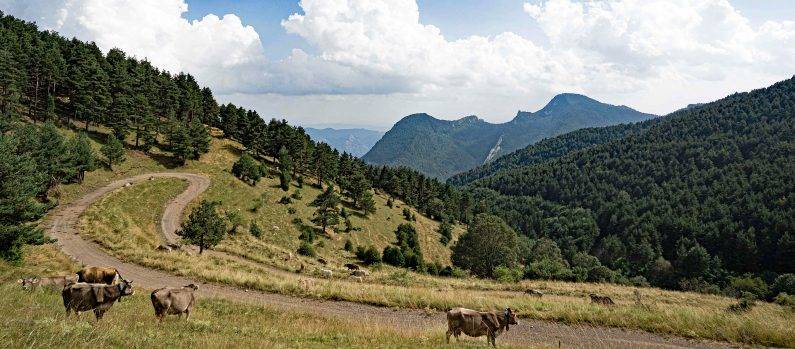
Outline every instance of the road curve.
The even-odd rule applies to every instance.
[[[126,185],[154,178],[179,178],[189,182],[188,188],[166,205],[161,223],[162,232],[167,241],[179,241],[176,233],[182,214],[187,205],[209,187],[211,181],[207,177],[195,174],[175,172],[160,172],[140,175],[112,182],[87,194],[70,204],[59,207],[49,215],[45,225],[50,236],[56,239],[61,250],[74,259],[87,265],[108,266],[116,267],[125,278],[134,281],[136,286],[151,289],[167,286],[179,286],[192,283],[201,284],[199,295],[203,297],[217,297],[258,304],[278,309],[314,312],[350,320],[378,323],[399,328],[424,330],[429,329],[446,330],[446,321],[443,313],[438,312],[429,314],[425,311],[408,309],[395,309],[342,301],[328,301],[246,290],[219,284],[207,283],[122,261],[104,252],[98,245],[82,239],[78,234],[79,217],[93,203],[105,195]],[[665,337],[642,331],[580,325],[569,325],[545,321],[521,319],[519,326],[512,326],[510,331],[500,336],[498,342],[522,346],[560,346],[568,348],[725,348],[732,347],[729,343],[688,340],[680,337]]]

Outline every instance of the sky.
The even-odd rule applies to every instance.
[[[186,71],[214,90],[218,100],[257,110],[265,118],[277,117],[305,126],[360,127],[384,130],[407,114],[425,112],[444,120],[474,115],[491,122],[507,122],[520,110],[537,111],[556,94],[567,92],[581,93],[601,101],[662,115],[691,103],[706,102],[737,92],[766,86],[795,75],[795,1],[787,0],[420,0],[256,0],[234,1],[208,0],[0,0],[0,10],[66,36],[96,42],[104,52],[116,46],[169,72]]]

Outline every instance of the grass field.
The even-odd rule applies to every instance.
[[[111,253],[125,260],[181,275],[258,290],[315,298],[345,300],[383,306],[442,310],[457,306],[481,309],[495,309],[509,306],[519,311],[522,316],[573,323],[589,323],[616,327],[633,328],[688,337],[723,340],[735,342],[785,346],[795,346],[795,330],[790,324],[795,313],[775,304],[761,303],[747,313],[735,313],[725,310],[735,301],[729,298],[702,294],[667,291],[641,287],[643,305],[635,305],[633,293],[635,288],[617,285],[536,281],[526,281],[516,284],[505,284],[473,278],[441,278],[418,274],[390,267],[374,270],[366,283],[358,284],[343,277],[330,280],[318,280],[310,285],[301,285],[300,280],[317,275],[317,269],[308,269],[303,275],[272,268],[269,263],[278,263],[280,252],[268,250],[269,244],[245,234],[239,234],[221,244],[217,250],[233,250],[246,246],[239,256],[221,254],[196,256],[181,252],[163,253],[154,250],[159,238],[156,226],[159,216],[152,213],[151,207],[161,206],[185,187],[176,179],[158,179],[141,183],[111,194],[91,207],[84,216],[82,234],[97,241]],[[619,304],[615,307],[607,308],[590,304],[586,295],[592,292],[609,295]],[[546,295],[541,299],[529,297],[520,292],[528,288],[539,289]],[[291,263],[299,263],[307,258],[297,257]],[[131,232],[117,235],[115,231]]]
[[[202,347],[333,348],[436,348],[444,345],[444,334],[439,328],[422,331],[395,330],[387,327],[311,313],[292,311],[281,311],[268,308],[218,299],[200,299],[190,320],[179,320],[171,315],[162,325],[156,322],[147,290],[137,290],[135,295],[113,306],[100,323],[96,323],[91,312],[84,313],[79,317],[66,318],[60,295],[53,291],[41,289],[31,292],[23,290],[13,282],[17,278],[26,275],[64,274],[77,267],[52,245],[26,247],[26,258],[21,266],[11,266],[0,260],[0,312],[4,313],[0,320],[0,348],[25,347],[184,347],[189,348]],[[483,347],[483,341],[468,340],[456,347]]]

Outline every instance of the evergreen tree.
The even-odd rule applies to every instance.
[[[188,131],[180,122],[175,122],[169,136],[169,142],[171,146],[171,151],[180,164],[184,165],[188,159],[192,157],[195,151],[194,149],[192,140]]]
[[[368,190],[364,192],[364,193],[359,202],[359,204],[365,216],[376,212],[376,207],[375,202],[373,198],[373,194]]]
[[[234,176],[255,186],[264,173],[263,166],[258,165],[248,152],[244,152],[238,160],[234,163],[231,171]]]
[[[446,246],[452,239],[452,226],[445,220],[443,220],[439,227],[438,231],[440,235],[440,242],[444,245]]]
[[[88,138],[84,133],[80,133],[69,141],[67,148],[68,148],[68,154],[69,162],[75,173],[76,180],[80,183],[83,181],[85,172],[95,170],[95,165],[94,161],[95,157]]]
[[[193,149],[191,156],[192,159],[199,159],[200,155],[208,152],[210,147],[211,139],[209,132],[205,126],[201,123],[199,119],[194,119],[190,124],[188,131],[192,149]]]
[[[262,235],[262,231],[258,224],[254,221],[253,220],[249,229],[250,234],[256,238],[260,238]]]
[[[280,172],[279,176],[280,182],[280,188],[285,192],[289,190],[289,186],[291,181],[291,176],[289,170],[285,169],[281,169]]]
[[[319,195],[311,204],[311,206],[317,207],[312,218],[312,222],[320,226],[325,233],[327,226],[338,224],[339,213],[338,206],[341,200],[334,190],[333,185],[328,185],[324,192]]]
[[[182,225],[179,234],[185,242],[199,246],[200,250],[200,254],[206,249],[211,248],[221,241],[224,237],[226,232],[226,225],[222,217],[216,212],[217,202],[210,202],[203,200],[198,207],[194,208],[186,221]]]
[[[107,138],[106,144],[101,147],[101,152],[106,158],[107,163],[109,168],[112,170],[114,164],[118,164],[124,161],[125,159],[124,149],[122,143],[117,139],[115,135],[111,133]]]

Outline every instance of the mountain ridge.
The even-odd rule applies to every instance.
[[[491,123],[472,115],[453,120],[438,119],[426,113],[414,113],[402,118],[361,158],[367,162],[375,165],[408,166],[432,177],[443,179],[468,170],[540,140],[585,127],[608,126],[623,123],[641,121],[657,117],[652,114],[641,113],[625,106],[610,105],[580,94],[564,93],[555,96],[538,112],[518,111],[513,119],[504,123]]]

